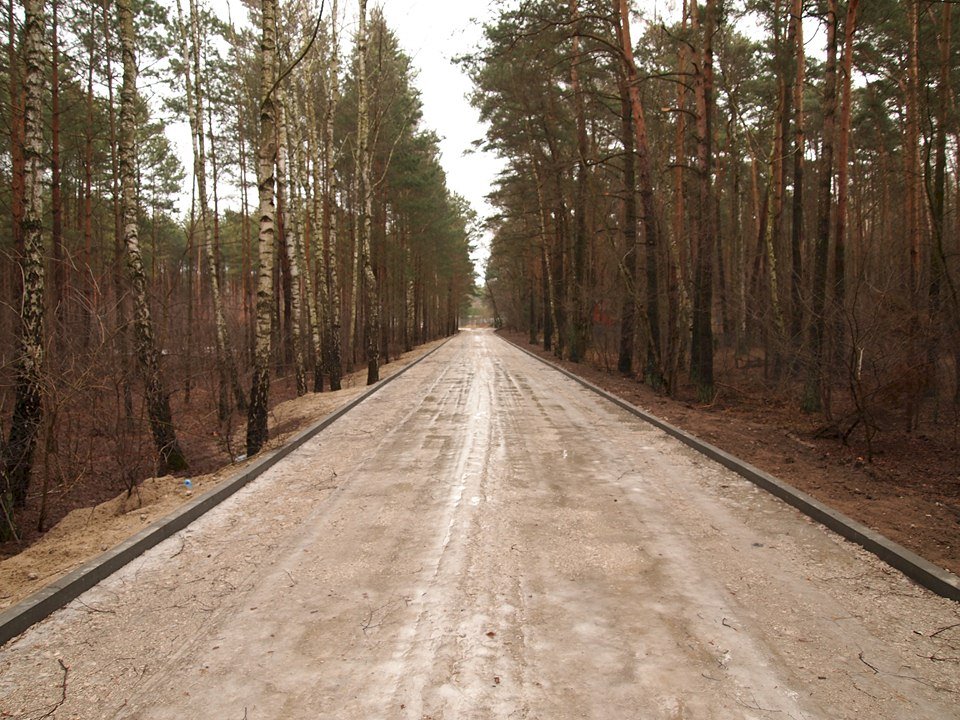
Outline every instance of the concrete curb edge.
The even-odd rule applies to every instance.
[[[960,602],[960,577],[930,562],[888,538],[760,469],[681,429],[668,423],[595,385],[560,366],[545,359],[508,339],[497,335],[504,341],[526,354],[550,367],[632,414],[638,417],[784,501],[804,514],[845,538],[861,546],[927,589],[943,597]]]
[[[131,537],[87,562],[0,613],[0,647],[68,603],[134,559],[185,527],[258,477],[354,408],[448,343],[448,339],[401,369],[383,379],[343,406],[296,434],[286,443],[201,495],[151,524]]]

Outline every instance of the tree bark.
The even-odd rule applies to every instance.
[[[572,58],[570,71],[571,85],[574,96],[574,107],[577,137],[577,175],[574,211],[573,276],[572,298],[573,314],[569,346],[569,359],[574,362],[584,361],[588,339],[587,294],[586,260],[588,245],[587,220],[587,202],[589,175],[588,170],[588,140],[586,120],[586,110],[580,70],[582,55],[580,47],[580,15],[577,0],[569,0],[572,26]]]
[[[367,0],[359,0],[359,26],[357,38],[358,67],[357,74],[358,106],[357,137],[357,160],[359,216],[358,223],[358,241],[364,293],[364,338],[368,370],[366,384],[371,385],[379,380],[380,333],[380,312],[376,278],[372,265],[370,242],[372,222],[371,156],[369,131],[368,84],[366,76],[367,27]]]
[[[247,455],[252,456],[260,451],[268,437],[267,419],[273,306],[273,273],[275,233],[275,207],[274,203],[275,169],[277,154],[276,127],[276,112],[273,86],[276,74],[276,0],[261,0],[261,75],[260,130],[258,157],[259,231],[258,241],[259,273],[257,292],[257,312],[253,376],[248,416],[247,439]]]
[[[549,241],[547,219],[547,211],[544,195],[544,184],[540,165],[536,158],[532,156],[532,165],[535,179],[537,195],[540,236],[541,262],[543,278],[544,333],[543,344],[544,350],[550,350],[554,347],[553,336],[558,330],[559,324],[557,313],[554,278],[551,259],[551,250]]]
[[[841,368],[846,360],[845,341],[845,317],[846,235],[849,162],[848,158],[851,123],[852,91],[852,68],[853,46],[856,28],[859,0],[849,0],[844,28],[845,38],[843,60],[843,79],[839,134],[837,140],[837,194],[834,247],[834,269],[832,307],[832,315],[834,322],[833,344],[835,360]],[[948,12],[950,5],[944,5]]]
[[[327,196],[327,218],[326,277],[320,280],[326,282],[329,301],[329,334],[326,354],[329,365],[330,385],[332,391],[341,390],[342,374],[342,321],[341,290],[339,278],[339,255],[338,250],[339,238],[337,218],[337,194],[338,184],[335,169],[334,133],[339,91],[339,53],[336,26],[338,21],[337,0],[333,0],[331,20],[331,45],[329,66],[327,74],[327,100],[325,124],[324,160],[325,184]]]
[[[639,77],[633,54],[629,23],[629,13],[627,0],[613,0],[618,25],[620,46],[627,79],[626,83],[631,107],[636,146],[637,179],[643,212],[643,223],[646,252],[646,316],[649,338],[645,375],[645,382],[657,389],[663,386],[662,349],[660,340],[659,295],[657,256],[661,243],[652,178],[652,167],[644,112],[639,95]]]
[[[130,0],[118,0],[123,66],[124,70],[121,92],[120,125],[120,160],[124,239],[127,251],[127,262],[131,280],[134,305],[134,327],[139,368],[143,379],[148,416],[156,448],[159,454],[159,469],[161,473],[180,471],[187,467],[187,462],[179,445],[172,422],[169,400],[162,378],[147,295],[146,282],[139,243],[138,219],[136,125],[137,72],[132,10]]]
[[[25,174],[24,167],[24,97],[21,73],[21,59],[17,51],[17,36],[16,29],[18,21],[14,9],[14,0],[9,0],[8,9],[8,90],[10,101],[10,144],[11,166],[11,211],[14,246],[19,252],[23,242],[21,234],[24,209],[24,192],[23,183]]]
[[[620,83],[621,107],[621,140],[624,148],[623,171],[623,228],[624,250],[621,273],[624,280],[624,296],[622,302],[618,371],[628,376],[633,374],[633,358],[636,339],[636,317],[638,289],[637,285],[639,258],[637,243],[637,207],[636,192],[635,151],[631,110],[629,102],[625,76],[621,72]]]
[[[302,270],[308,330],[311,342],[311,350],[314,357],[313,371],[313,392],[323,392],[324,353],[322,339],[324,322],[321,308],[328,306],[325,301],[321,304],[317,296],[317,285],[325,290],[324,281],[317,282],[318,277],[324,278],[322,242],[317,242],[322,224],[322,203],[317,170],[320,157],[316,139],[316,121],[312,100],[305,91],[306,104],[309,109],[304,113],[308,127],[307,135],[309,157],[313,158],[313,176],[315,192],[311,197],[311,176],[307,168],[307,163],[300,149],[302,138],[299,128],[295,125],[293,130],[288,130],[288,154],[290,158],[293,181],[292,185],[293,203],[298,208],[302,208],[301,214],[304,218],[302,232],[298,231],[296,249],[298,264]],[[294,110],[293,117],[300,117],[302,111],[295,92],[291,98]],[[314,256],[316,269],[311,269],[309,257]],[[315,70],[311,63],[310,70]]]
[[[115,296],[116,330],[117,351],[123,397],[125,427],[131,427],[133,420],[133,406],[128,338],[127,302],[123,279],[123,271],[125,252],[122,220],[119,155],[112,54],[111,31],[114,24],[109,12],[110,4],[108,0],[102,0],[102,26],[106,48],[105,55],[105,64],[107,84],[111,167],[111,191],[114,228],[114,255],[112,267],[112,274]],[[186,382],[186,396],[189,397],[189,372]]]
[[[65,338],[64,318],[66,295],[66,261],[64,252],[61,150],[60,68],[58,0],[52,0],[51,5],[51,196],[51,236],[53,251],[52,265],[53,275],[53,295],[52,299],[54,331],[54,340],[57,346],[62,349]]]
[[[803,25],[803,0],[793,0],[791,15],[796,52],[795,58],[796,70],[793,93],[794,105],[793,191],[791,242],[791,318],[790,333],[794,359],[791,363],[794,372],[799,366],[797,360],[802,345],[803,335],[803,308],[802,287],[803,283],[802,252],[805,234],[804,221],[804,155],[805,151],[804,108],[805,60]]]
[[[910,263],[909,286],[911,301],[914,307],[918,307],[922,259],[921,250],[921,222],[919,141],[920,137],[919,98],[919,0],[907,0],[909,32],[908,61],[905,104],[906,118],[904,153],[906,187],[905,206]]]
[[[713,265],[715,249],[715,221],[713,183],[713,44],[716,22],[716,0],[707,0],[705,21],[702,33],[701,63],[695,89],[697,97],[697,159],[699,179],[699,211],[697,247],[695,266],[694,298],[691,349],[691,379],[696,387],[698,396],[702,402],[712,401],[714,393],[712,312],[713,292]]]
[[[288,177],[288,136],[284,101],[278,98],[277,105],[278,144],[276,165],[277,193],[278,202],[283,211],[284,244],[289,275],[288,299],[290,308],[288,328],[294,364],[297,397],[306,395],[307,389],[301,329],[301,313],[300,266],[297,249],[299,243],[297,215],[298,209],[289,190]]]
[[[816,411],[824,407],[824,365],[823,361],[826,324],[825,309],[832,195],[833,158],[835,127],[836,89],[837,19],[838,15],[837,0],[829,0],[827,17],[827,57],[824,84],[823,146],[821,152],[819,174],[818,213],[817,234],[815,245],[812,309],[812,318],[808,343],[810,357],[806,374],[806,385],[801,407],[806,412]]]
[[[3,483],[0,501],[4,515],[0,537],[17,537],[12,515],[13,508],[25,506],[38,433],[43,421],[42,387],[44,292],[44,262],[42,228],[42,182],[43,138],[42,97],[44,69],[44,12],[42,0],[26,0],[24,7],[24,36],[23,173],[21,184],[23,191],[23,204],[19,232],[23,247],[21,264],[23,289],[19,330],[19,354],[16,361],[15,400],[8,439],[3,448]]]
[[[84,180],[83,203],[83,221],[82,226],[84,254],[85,290],[86,301],[82,306],[83,319],[82,326],[84,350],[90,342],[92,319],[99,309],[98,286],[93,265],[93,169],[94,147],[94,101],[93,80],[96,44],[93,37],[89,37],[86,97],[86,117],[87,123],[84,129]],[[96,27],[96,6],[91,2],[90,15],[90,27]]]

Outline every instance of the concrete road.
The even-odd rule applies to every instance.
[[[466,331],[238,494],[0,651],[0,712],[25,717],[90,718],[343,719],[565,718],[870,719],[960,718],[959,606],[921,590],[885,565],[685,447],[485,332]]]

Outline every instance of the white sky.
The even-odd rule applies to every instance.
[[[424,115],[422,124],[440,136],[441,161],[450,189],[466,198],[482,220],[493,211],[486,199],[502,163],[493,154],[474,150],[471,143],[484,137],[485,129],[467,98],[473,86],[460,67],[452,62],[452,58],[473,50],[482,39],[482,23],[493,18],[494,6],[489,0],[382,0],[381,4],[388,25],[398,38],[401,47],[410,57],[417,74],[414,83],[421,93]],[[672,17],[677,14],[678,0],[639,0],[636,5],[649,15]],[[171,131],[189,176],[191,154],[188,131],[184,122],[181,128],[174,124]],[[340,0],[341,12],[346,12],[346,24],[342,37],[351,39],[356,23],[356,0]],[[480,274],[488,253],[488,238],[480,239],[473,259]],[[227,0],[212,0],[211,4],[225,19]],[[244,14],[239,2],[231,0],[232,12],[235,22]],[[190,193],[188,184],[183,207],[188,208]],[[329,12],[329,0],[324,12]]]
[[[423,124],[441,136],[441,162],[447,174],[449,188],[466,198],[482,219],[494,211],[485,198],[503,164],[491,153],[475,150],[471,143],[484,138],[485,128],[468,99],[473,86],[460,67],[451,58],[473,51],[482,39],[482,24],[493,18],[495,8],[490,0],[382,0],[382,7],[388,25],[398,37],[401,47],[410,56],[418,74],[414,84],[420,90],[424,108]],[[676,14],[677,0],[638,0],[637,6],[648,14]],[[489,254],[488,237],[479,241],[473,260],[482,279],[482,265]],[[347,1],[355,18],[354,3]]]
[[[475,48],[482,38],[482,23],[491,17],[490,4],[482,0],[387,0],[383,4],[383,11],[388,25],[398,37],[401,46],[410,57],[417,73],[414,83],[421,93],[424,109],[423,124],[440,135],[441,162],[446,172],[448,188],[466,198],[481,218],[491,213],[492,209],[485,199],[502,164],[493,154],[474,150],[471,143],[484,137],[485,129],[467,98],[473,86],[462,70],[452,59]],[[479,241],[474,260],[479,273],[488,253],[487,242],[485,238]]]

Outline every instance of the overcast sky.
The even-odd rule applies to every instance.
[[[415,84],[421,93],[424,107],[424,125],[434,130],[441,138],[442,163],[447,175],[448,187],[466,198],[482,218],[493,211],[485,199],[501,166],[499,160],[491,154],[473,150],[472,143],[484,137],[485,129],[468,99],[473,85],[452,58],[475,49],[482,39],[482,23],[493,18],[494,4],[488,0],[384,0],[382,7],[388,25],[395,33],[418,73]],[[651,14],[674,14],[677,0],[639,0],[636,6]],[[475,262],[486,260],[486,237],[475,255]]]
[[[462,70],[452,59],[475,48],[482,38],[481,23],[491,17],[491,4],[482,0],[387,0],[382,7],[388,26],[394,31],[417,71],[415,85],[420,90],[424,108],[424,124],[440,136],[441,162],[447,174],[448,187],[467,199],[482,218],[492,210],[484,199],[502,164],[491,154],[473,150],[472,143],[484,137],[484,128],[481,124],[476,110],[470,106],[468,98],[472,85]],[[478,247],[475,262],[486,257],[486,247]]]
[[[473,142],[483,138],[485,130],[468,99],[472,84],[452,58],[475,49],[482,38],[482,23],[492,18],[495,4],[487,0],[384,0],[381,4],[388,26],[396,35],[403,50],[410,56],[417,73],[414,83],[421,93],[424,112],[423,125],[440,135],[441,160],[450,189],[465,197],[482,219],[492,211],[485,199],[501,166],[497,158],[491,154],[473,150]],[[639,0],[636,5],[650,15],[671,17],[677,13],[677,0]],[[345,12],[344,38],[352,38],[356,25],[357,3],[353,0],[340,0],[341,12]],[[189,132],[184,125],[180,130],[174,131],[182,158],[190,158]],[[227,0],[210,0],[215,9],[226,19]],[[482,262],[487,256],[486,237],[475,254],[475,262]],[[232,14],[235,21],[243,14],[238,1],[231,0]],[[185,159],[185,166],[189,173],[190,163]]]

